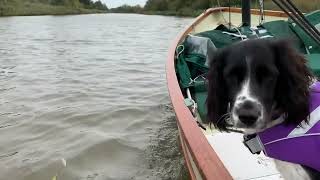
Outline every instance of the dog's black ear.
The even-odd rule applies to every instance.
[[[228,110],[228,103],[226,89],[225,81],[223,79],[223,70],[225,66],[225,59],[227,55],[227,50],[225,49],[221,49],[223,50],[218,50],[216,54],[211,61],[208,76],[208,94],[206,102],[207,108],[207,118],[210,123],[220,130],[227,130],[226,124],[224,116],[225,116]]]
[[[275,95],[277,106],[279,108],[285,113],[286,117],[286,123],[299,125],[303,120],[308,121],[309,113],[309,86],[311,85],[313,76],[310,70],[306,64],[306,59],[290,45],[294,42],[286,40],[278,40],[273,42],[272,40],[271,45],[273,49],[276,60],[276,64],[280,73],[278,78]]]

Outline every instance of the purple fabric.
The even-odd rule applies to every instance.
[[[267,156],[277,159],[289,162],[305,165],[320,171],[320,135],[311,135],[309,134],[320,133],[320,121],[318,121],[309,131],[304,134],[292,138],[288,138],[289,133],[297,127],[297,126],[280,124],[264,131],[258,134],[261,140],[264,145],[265,150],[264,151]],[[314,111],[320,104],[320,83],[317,82],[311,86],[310,103],[310,112]],[[276,141],[269,144],[267,143],[274,141]],[[310,136],[304,136],[308,134]],[[278,140],[284,138],[284,140]]]
[[[318,123],[312,127],[307,133],[307,134],[316,133],[320,133],[320,123]]]

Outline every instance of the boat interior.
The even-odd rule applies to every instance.
[[[245,25],[241,22],[242,16],[240,12],[230,12],[227,8],[211,14],[194,26],[176,48],[176,62],[175,67],[181,90],[185,98],[185,104],[190,110],[194,116],[207,139],[234,179],[282,179],[272,160],[266,157],[262,153],[259,155],[253,155],[243,144],[243,135],[235,132],[231,133],[222,133],[210,127],[206,119],[206,97],[207,99],[206,76],[209,62],[217,49],[221,48],[240,41],[259,38],[272,38],[289,39],[294,40],[294,47],[305,56],[308,61],[308,65],[316,76],[320,77],[320,47],[315,40],[310,37],[299,25],[289,17],[281,15],[255,14],[251,14],[251,26]],[[317,11],[305,14],[305,18],[320,31],[320,11]]]

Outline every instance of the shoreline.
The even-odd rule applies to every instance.
[[[78,15],[95,14],[108,14],[108,12],[100,12],[96,11],[98,12],[92,11],[94,12],[79,12],[57,13],[42,13],[26,14],[18,14],[10,15],[12,14],[8,15],[0,15],[0,18],[5,17],[21,17],[26,16],[24,17],[33,16],[63,16],[74,15]]]
[[[105,10],[93,9],[89,9],[81,7],[76,7],[60,6],[56,6],[44,4],[40,4],[32,3],[33,4],[29,4],[29,6],[21,6],[23,5],[17,6],[9,5],[0,7],[0,17],[21,16],[31,16],[52,15],[71,15],[90,14],[95,14],[106,13],[109,11]]]
[[[164,16],[181,17],[196,17],[205,11],[197,11],[189,13],[182,13],[171,11],[151,11],[135,12],[131,12],[115,11],[111,11],[113,10],[106,12],[108,13],[125,14],[133,14],[150,15],[159,15]]]
[[[119,14],[131,14],[150,15],[158,15],[162,16],[181,17],[189,17],[189,18],[193,17],[197,17],[197,15],[184,15],[168,12],[121,12],[99,11],[101,10],[96,11],[92,11],[88,10],[91,12],[73,12],[55,13],[41,13],[23,14],[16,14],[4,15],[0,15],[0,19],[2,17],[8,17],[21,16],[19,17],[26,16],[59,16],[76,15],[95,14],[112,14],[110,13]]]
[[[196,11],[197,10],[189,12],[177,11],[147,11],[142,13],[142,14],[149,15],[160,15],[167,16],[184,17],[196,17],[203,13],[204,12],[206,11],[204,10],[198,10]]]
[[[0,19],[2,17],[7,17],[22,16],[20,17],[25,16],[58,16],[73,15],[77,15],[94,14],[105,14],[109,13],[105,11],[96,10],[98,11],[93,10],[93,11],[88,10],[90,11],[72,11],[66,12],[50,13],[36,13],[20,14],[10,14],[0,15]]]

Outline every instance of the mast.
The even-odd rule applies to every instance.
[[[242,0],[242,22],[243,26],[251,26],[251,15],[250,8],[251,10],[250,5],[250,0]]]

